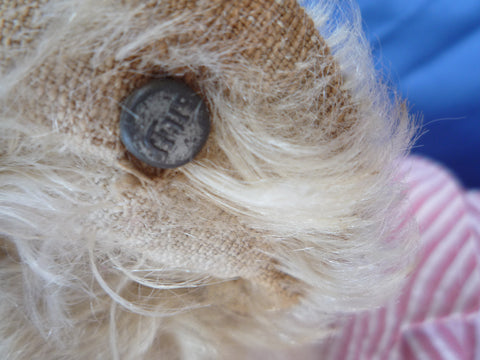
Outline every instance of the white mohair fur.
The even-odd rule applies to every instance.
[[[334,328],[335,320],[352,312],[380,306],[396,292],[413,264],[416,232],[404,210],[403,185],[395,169],[409,149],[413,127],[404,106],[378,82],[360,26],[357,10],[350,2],[320,0],[310,13],[341,71],[342,91],[349,94],[344,106],[352,107],[356,121],[346,126],[336,120],[327,98],[318,103],[328,84],[315,55],[296,65],[297,72],[309,72],[315,80],[284,90],[286,83],[273,79],[266,90],[262,70],[241,59],[232,64],[222,60],[235,49],[229,42],[171,44],[167,56],[147,47],[151,41],[178,33],[188,34],[199,29],[188,13],[158,22],[135,1],[105,0],[53,0],[33,2],[38,12],[30,27],[16,29],[15,37],[34,39],[28,42],[19,41],[0,57],[0,161],[0,358],[5,359],[178,359],[246,358],[252,349],[276,350],[279,359],[282,349],[316,341]],[[31,89],[49,85],[57,79],[36,79],[33,74],[54,55],[61,67],[63,58],[88,56],[92,68],[113,60],[118,64],[127,64],[140,51],[142,59],[135,71],[146,74],[151,63],[168,73],[177,68],[208,69],[199,86],[210,105],[214,130],[209,141],[223,154],[221,165],[205,156],[177,170],[163,195],[149,179],[118,165],[115,148],[89,146],[79,134],[63,128],[61,102],[49,102],[48,94],[33,101],[42,111],[32,108]],[[248,254],[225,256],[220,249],[212,264],[204,264],[199,257],[177,251],[175,231],[209,246],[233,234],[235,242],[249,241],[261,244],[251,265]],[[270,266],[290,280],[276,290],[296,294],[287,305],[264,284],[261,272]],[[146,202],[135,203],[135,190],[126,196],[114,194],[121,182],[137,187]],[[87,98],[81,105],[83,114],[89,113],[96,105]],[[201,231],[187,227],[203,215]],[[167,231],[161,220],[166,208],[170,211]],[[68,88],[69,78],[63,80],[74,101],[77,88]],[[114,79],[120,66],[111,66],[108,75]],[[154,211],[155,223],[141,219]],[[122,99],[104,99],[104,103],[117,105]],[[211,233],[212,243],[196,234]],[[257,265],[263,259],[269,259],[270,265]],[[149,1],[159,9],[163,2]]]

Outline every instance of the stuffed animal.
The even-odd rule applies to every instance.
[[[257,351],[278,351],[319,341],[334,330],[336,321],[347,314],[379,306],[394,294],[411,268],[417,234],[404,210],[404,185],[396,169],[409,147],[413,128],[403,102],[390,94],[375,74],[354,3],[321,0],[308,13],[295,0],[4,0],[0,5],[0,127],[0,356],[4,359],[242,359]]]

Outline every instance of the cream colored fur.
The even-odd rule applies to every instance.
[[[281,79],[265,90],[262,70],[241,62],[228,67],[222,60],[234,45],[226,43],[172,47],[167,58],[143,49],[144,73],[152,63],[168,71],[182,66],[208,69],[211,76],[202,82],[202,91],[213,107],[214,139],[228,166],[201,159],[181,168],[168,196],[151,188],[147,179],[118,163],[115,149],[96,149],[83,142],[82,136],[62,131],[56,102],[49,103],[48,94],[34,101],[42,107],[43,119],[22,100],[40,83],[24,82],[51,54],[91,56],[91,64],[96,67],[111,59],[128,64],[128,59],[153,40],[174,33],[191,31],[177,17],[165,22],[145,21],[142,6],[119,0],[55,0],[40,3],[41,12],[35,23],[41,34],[33,42],[20,44],[2,65],[0,79],[0,232],[3,254],[0,259],[0,358],[5,359],[221,359],[244,358],[256,348],[265,348],[280,357],[281,349],[317,341],[332,330],[332,322],[349,313],[375,307],[394,295],[412,265],[416,235],[404,210],[401,181],[395,168],[407,151],[412,137],[411,123],[403,106],[390,98],[384,86],[378,82],[354,5],[341,2],[346,18],[340,18],[339,3],[321,1],[312,15],[339,66],[350,102],[344,106],[355,106],[357,121],[345,129],[332,112],[322,116],[330,101],[317,105],[317,101],[328,81],[319,77],[289,93]],[[205,216],[202,224],[216,240],[233,233],[239,243],[252,236],[279,273],[288,275],[287,297],[295,298],[287,304],[257,274],[265,265],[231,266],[221,252],[211,265],[196,261],[188,254],[168,253],[157,238],[174,234],[162,224],[160,216],[168,210],[176,222],[168,226],[186,229],[195,217]],[[142,221],[148,204],[159,204],[154,225]],[[296,66],[299,72],[306,70],[322,73],[314,57]],[[129,209],[137,191],[122,194],[134,187],[146,202]],[[228,94],[217,89],[224,78]],[[32,29],[26,29],[17,36],[31,36]],[[175,201],[188,198],[185,209]]]

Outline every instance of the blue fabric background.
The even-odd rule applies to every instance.
[[[359,0],[365,30],[372,45],[377,64],[408,101],[413,112],[423,114],[423,133],[413,151],[437,160],[452,170],[460,179],[465,186],[480,188],[480,0],[391,0],[387,1],[367,0]]]

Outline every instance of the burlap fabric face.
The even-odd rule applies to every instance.
[[[139,164],[125,153],[119,138],[119,121],[122,101],[134,90],[154,78],[168,75],[183,78],[202,92],[202,82],[223,81],[212,86],[221,91],[228,91],[229,81],[244,82],[247,89],[257,74],[262,77],[260,85],[251,86],[264,97],[285,95],[276,92],[288,93],[289,88],[271,89],[278,81],[293,87],[310,80],[307,71],[300,72],[295,69],[296,64],[307,60],[311,53],[324,58],[324,75],[329,77],[326,97],[336,96],[332,103],[342,105],[345,94],[332,94],[340,85],[340,74],[334,74],[335,66],[326,46],[314,27],[313,23],[294,1],[242,1],[238,2],[212,1],[172,1],[168,2],[146,2],[138,14],[138,31],[142,32],[142,22],[178,21],[178,29],[185,28],[184,33],[171,35],[161,40],[153,39],[148,45],[155,49],[155,56],[169,56],[169,44],[179,47],[184,46],[194,57],[196,48],[205,48],[213,53],[223,45],[228,53],[220,58],[218,66],[228,68],[219,80],[200,64],[176,64],[172,58],[169,70],[143,61],[142,54],[149,49],[143,44],[136,54],[120,62],[113,58],[95,59],[95,52],[67,54],[54,50],[32,73],[26,81],[32,85],[32,93],[20,103],[30,116],[49,127],[53,125],[68,138],[73,147],[97,155],[100,163],[110,162],[111,172],[108,181],[116,184],[117,199],[105,194],[105,198],[121,204],[122,208],[115,212],[96,215],[92,226],[100,232],[113,227],[118,233],[117,246],[130,247],[169,267],[205,273],[222,278],[242,277],[259,281],[272,288],[279,287],[283,277],[274,268],[268,256],[268,243],[262,234],[237,220],[222,209],[209,206],[208,200],[194,199],[187,193],[178,189],[180,183],[189,182],[181,170],[154,170]],[[12,17],[6,21],[3,33],[3,56],[25,51],[24,43],[35,43],[38,29],[31,25],[40,14],[36,7],[28,3],[6,2],[6,13]],[[216,115],[215,102],[207,98],[211,109],[214,132],[205,150],[196,160],[202,166],[229,166],[215,138],[216,122],[222,122]],[[20,27],[13,25],[14,20],[26,21],[19,26],[32,26],[34,37],[16,37]],[[6,72],[21,57],[4,59]],[[242,106],[242,102],[234,100],[236,106]],[[127,6],[135,6],[135,2],[127,2]],[[105,49],[114,55],[115,49]]]
[[[90,268],[97,284],[92,291],[97,299],[103,296],[135,312],[168,315],[172,326],[161,332],[157,323],[154,332],[187,336],[184,329],[209,328],[216,346],[237,336],[240,343],[257,342],[240,331],[270,320],[271,311],[304,305],[302,317],[361,307],[384,294],[385,274],[397,278],[411,243],[397,244],[402,232],[392,235],[399,192],[391,190],[392,161],[401,154],[408,139],[407,130],[387,126],[369,92],[346,75],[305,12],[294,0],[190,1],[4,1],[1,6],[0,70],[2,74],[2,112],[5,119],[15,119],[18,144],[11,142],[1,150],[4,158],[28,154],[31,163],[15,163],[25,178],[37,179],[39,200],[15,205],[35,224],[22,230],[12,222],[2,225],[5,239],[37,239],[35,253],[59,252],[51,263],[73,262],[69,270],[84,280]],[[208,104],[212,131],[207,143],[195,161],[175,170],[160,170],[149,167],[128,154],[119,140],[119,121],[122,104],[131,92],[154,79],[167,76],[182,79],[195,89]],[[88,313],[88,305],[78,302],[69,310]],[[380,285],[366,296],[364,289],[372,284]],[[116,320],[120,323],[132,321],[127,315]],[[171,315],[187,309],[190,315]],[[187,348],[179,336],[180,349]],[[402,113],[400,123],[409,122]],[[319,319],[317,330],[325,330]]]

